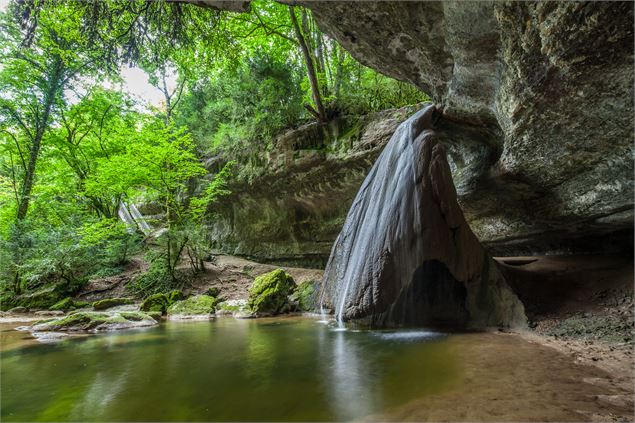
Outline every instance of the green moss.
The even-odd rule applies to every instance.
[[[30,310],[41,309],[47,309],[59,302],[65,297],[60,294],[57,286],[53,285],[35,291],[12,297],[7,296],[2,298],[2,309],[8,309],[19,306],[24,307]]]
[[[129,321],[140,321],[148,318],[149,314],[143,312],[131,311],[121,311],[123,312],[119,312],[119,315],[125,319]]]
[[[165,314],[170,304],[168,297],[165,294],[160,293],[154,294],[146,298],[141,305],[140,308],[141,311],[148,312],[152,311],[155,312],[159,312]]]
[[[309,311],[315,309],[315,302],[316,282],[312,280],[307,280],[299,284],[290,298],[297,303],[299,311]]]
[[[150,314],[141,312],[121,312],[117,313],[95,312],[77,312],[60,318],[44,320],[38,322],[34,325],[34,329],[38,331],[78,331],[94,329],[101,325],[113,325],[152,320],[156,320]]]
[[[103,310],[117,306],[124,305],[133,304],[133,300],[129,298],[112,298],[96,301],[92,305],[95,310]]]
[[[160,322],[162,319],[162,313],[160,312],[151,311],[146,313],[148,315],[154,319],[155,321]]]
[[[182,291],[178,290],[173,290],[167,295],[168,301],[170,305],[177,301],[183,300],[185,297]]]
[[[50,310],[63,311],[68,311],[86,307],[91,305],[91,303],[82,301],[76,301],[71,298],[72,297],[68,297],[58,302],[49,308]]]
[[[171,305],[168,310],[168,314],[178,315],[176,314],[189,315],[194,315],[209,314],[214,312],[217,301],[215,298],[207,295],[197,295],[182,301],[178,301]]]
[[[278,269],[257,277],[249,290],[249,295],[248,306],[253,312],[260,313],[277,313],[281,312],[286,304],[288,304],[288,296],[292,293],[296,286],[293,278],[282,269]]]
[[[212,287],[207,290],[206,295],[211,296],[217,298],[220,294],[220,289],[216,287]]]

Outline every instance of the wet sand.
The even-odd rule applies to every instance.
[[[453,388],[446,392],[410,402],[380,415],[369,416],[366,421],[629,421],[633,421],[633,371],[631,363],[622,362],[620,366],[604,369],[581,362],[574,355],[545,344],[547,339],[530,334],[489,333],[457,335],[450,340],[460,359],[462,370],[458,381]]]

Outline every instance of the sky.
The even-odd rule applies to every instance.
[[[129,94],[134,98],[139,101],[141,106],[159,106],[163,101],[163,96],[162,92],[148,83],[148,76],[142,69],[135,67],[122,67],[120,74],[123,80],[121,89]],[[172,90],[176,84],[176,75],[168,75],[168,88]],[[10,0],[0,0],[0,11],[4,11],[7,7]],[[103,85],[108,88],[115,88],[118,86],[106,82]],[[73,94],[67,93],[72,103],[73,100]]]

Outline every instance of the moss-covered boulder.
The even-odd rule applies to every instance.
[[[110,299],[105,299],[94,302],[92,305],[95,310],[105,310],[117,306],[133,304],[133,300],[129,298],[108,298]]]
[[[249,314],[250,312],[248,307],[247,300],[243,299],[239,299],[237,300],[228,300],[219,302],[216,306],[216,316],[232,316],[236,317],[239,313]]]
[[[310,311],[314,309],[316,303],[315,298],[316,286],[316,282],[312,280],[306,280],[299,284],[291,296],[291,300],[296,304],[299,311]]]
[[[183,300],[185,297],[182,291],[178,290],[173,290],[167,295],[168,301],[170,305],[177,301]]]
[[[146,312],[154,311],[155,312],[159,312],[165,314],[170,304],[169,298],[165,294],[159,293],[158,294],[154,294],[146,298],[140,306],[140,310]]]
[[[58,302],[49,308],[49,310],[58,311],[68,311],[82,308],[87,307],[91,305],[91,303],[82,301],[76,301],[71,298],[72,297],[68,297]]]
[[[276,314],[285,311],[288,307],[288,296],[296,289],[296,284],[291,276],[281,269],[277,269],[273,271],[259,276],[254,281],[249,290],[249,295],[248,306],[253,312],[261,314]]]
[[[215,312],[215,308],[217,301],[215,298],[207,295],[196,295],[181,301],[177,301],[168,308],[168,315],[173,316],[193,316],[197,315],[204,316],[208,316]]]
[[[157,321],[147,313],[139,312],[87,312],[81,311],[60,318],[44,320],[38,322],[28,329],[33,332],[46,331],[78,332],[85,331],[104,331],[156,325]]]
[[[5,291],[2,296],[2,301],[1,305],[3,310],[7,310],[16,307],[24,307],[29,310],[47,309],[54,305],[68,295],[62,295],[61,293],[63,290],[61,286],[55,285],[50,285],[34,291],[19,295],[15,295]]]

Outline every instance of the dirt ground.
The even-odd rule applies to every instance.
[[[221,297],[228,300],[243,299],[248,298],[248,290],[256,276],[281,268],[288,272],[298,284],[306,280],[321,280],[323,272],[321,270],[298,268],[257,263],[240,257],[222,255],[218,255],[214,262],[205,262],[206,271],[188,277],[183,290],[187,294],[199,294],[204,293],[212,287],[219,288]],[[76,297],[81,300],[90,301],[106,298],[135,296],[132,292],[127,289],[126,284],[135,277],[147,270],[147,264],[140,258],[134,258],[125,268],[122,273],[115,276],[91,280]]]
[[[608,376],[602,378],[591,378],[588,382],[619,389],[629,395],[604,395],[602,400],[630,407],[633,411],[634,355],[634,340],[635,312],[633,298],[634,278],[632,256],[596,256],[553,256],[497,258],[505,277],[524,304],[529,321],[529,330],[519,334],[526,340],[552,348],[563,353],[574,363],[581,366],[589,365],[604,370]]]

